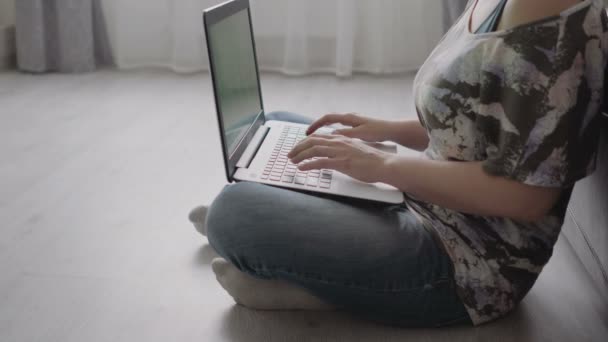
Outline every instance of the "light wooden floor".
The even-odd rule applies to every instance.
[[[210,202],[225,184],[209,80],[206,75],[182,76],[156,71],[122,73],[107,71],[84,75],[31,76],[12,73],[0,73],[0,342],[41,341],[359,341],[605,341],[608,336],[608,305],[602,300],[565,240],[559,240],[554,258],[518,311],[500,322],[478,328],[461,327],[437,330],[400,330],[363,322],[339,313],[298,313],[256,312],[235,306],[216,283],[209,266],[213,253],[204,240],[195,233],[185,218],[191,206]],[[411,100],[411,76],[388,79],[361,77],[347,82],[328,77],[293,79],[267,75],[263,82],[267,109],[289,109],[313,116],[329,111],[355,111],[387,117],[414,117]]]

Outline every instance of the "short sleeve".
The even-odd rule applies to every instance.
[[[575,182],[589,175],[595,168],[601,124],[601,109],[604,98],[604,83],[606,60],[606,49],[605,45],[606,29],[603,19],[597,18],[597,23],[591,22],[595,18],[578,18],[575,14],[565,19],[558,31],[558,38],[550,50],[547,45],[527,46],[528,50],[521,49],[518,57],[523,59],[520,64],[529,66],[525,71],[526,75],[511,75],[504,78],[513,82],[503,82],[499,100],[505,114],[501,124],[495,127],[487,127],[487,159],[483,161],[483,169],[489,174],[504,177],[534,186],[567,188],[573,186]],[[531,48],[544,52],[544,56],[529,52]],[[511,70],[504,72],[523,73],[521,69]],[[552,67],[545,66],[548,61]],[[515,47],[517,42],[511,42]]]

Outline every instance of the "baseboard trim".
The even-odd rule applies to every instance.
[[[11,26],[6,26],[0,27],[0,70],[5,69],[11,69],[15,67],[16,63],[16,51],[15,28],[12,24]]]
[[[575,217],[569,209],[566,215],[562,232],[585,268],[590,275],[596,287],[603,297],[608,303],[608,272],[603,268],[598,256],[583,229],[579,226]]]

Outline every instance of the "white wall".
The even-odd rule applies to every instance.
[[[0,0],[0,27],[6,26],[14,24],[14,8],[15,0]]]

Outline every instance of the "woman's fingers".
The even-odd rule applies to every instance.
[[[302,162],[302,161],[314,158],[336,158],[339,152],[336,148],[327,146],[313,146],[299,153],[291,159],[291,163],[298,164]]]
[[[298,144],[292,149],[288,155],[288,158],[292,158],[303,151],[313,146],[319,145],[323,146],[327,146],[331,144],[331,140],[335,137],[327,135],[314,135],[304,140]]]
[[[312,123],[309,127],[306,132],[307,135],[310,135],[317,131],[319,128],[336,123],[338,119],[339,116],[342,116],[339,114],[328,114],[323,116],[319,119]]]
[[[325,169],[341,171],[342,160],[337,159],[323,158],[325,159],[319,159],[304,163],[298,166],[298,169],[301,171],[320,170]]]
[[[318,138],[330,140],[337,138],[337,135],[333,134],[317,134],[319,133],[311,135],[306,139],[317,138]]]
[[[323,116],[312,124],[311,124],[306,133],[307,135],[311,135],[320,128],[326,126],[333,124],[338,123],[348,126],[354,127],[362,123],[362,119],[358,116],[352,113],[350,114],[328,114]]]
[[[353,128],[349,128],[336,130],[335,129],[334,134],[339,135],[345,136],[351,138],[360,138],[360,129],[357,127]]]

